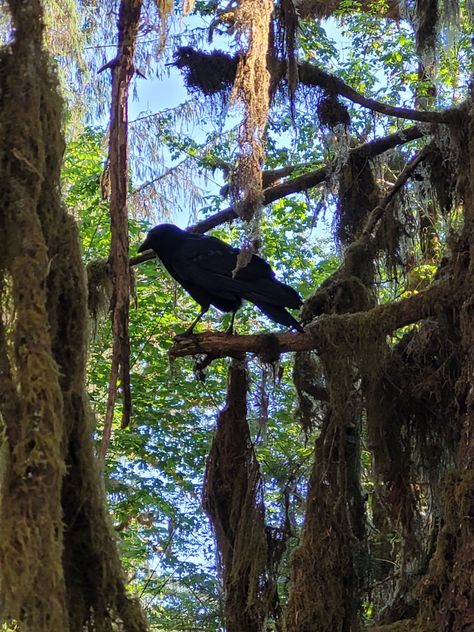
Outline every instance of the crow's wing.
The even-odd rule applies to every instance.
[[[236,266],[239,250],[228,245],[217,238],[200,235],[190,235],[190,239],[184,241],[173,254],[171,263],[173,270],[170,270],[174,277],[185,286],[198,287],[211,295],[218,296],[224,299],[239,297],[258,304],[262,301],[271,304],[297,308],[301,306],[301,299],[296,291],[276,279],[274,273],[269,264],[257,255],[253,255],[248,265],[240,270],[233,278],[232,273]]]
[[[177,245],[176,249],[170,252],[167,256],[162,258],[163,263],[170,273],[196,300],[202,304],[206,301],[215,304],[222,309],[233,310],[232,306],[224,307],[226,300],[234,304],[238,296],[229,282],[232,278],[232,271],[236,265],[238,250],[215,238],[197,234],[189,234],[186,239]]]
[[[240,250],[231,246],[217,238],[205,235],[190,233],[187,237],[172,254],[172,262],[174,267],[182,271],[190,265],[196,264],[209,272],[217,272],[231,277],[237,262],[237,256]],[[270,266],[267,262],[254,254],[247,266],[239,271],[238,276],[241,280],[253,280],[257,278],[274,278],[274,273]]]
[[[173,255],[173,265],[178,269],[185,274],[189,271],[191,266],[196,266],[203,271],[211,272],[217,272],[222,274],[231,276],[232,271],[235,267],[238,250],[216,238],[203,235],[196,235],[190,234],[189,238],[181,244]]]

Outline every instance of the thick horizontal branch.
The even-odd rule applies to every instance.
[[[389,335],[399,328],[409,325],[436,314],[454,300],[449,282],[446,280],[437,282],[422,292],[399,301],[377,306],[366,312],[338,315],[323,315],[306,327],[304,333],[259,334],[238,336],[219,332],[209,332],[187,337],[176,336],[169,352],[170,358],[208,354],[216,358],[238,356],[246,352],[253,353],[268,359],[271,355],[276,359],[280,353],[307,351],[311,350],[322,351],[329,348],[335,351],[338,345],[338,338],[345,345],[364,347],[364,341],[369,337],[373,338],[375,331],[382,335]]]
[[[264,197],[263,204],[267,205],[288,195],[304,192],[324,182],[332,172],[332,163],[319,169],[313,170],[287,181],[264,190]],[[349,153],[354,156],[363,155],[372,158],[398,146],[423,137],[426,133],[417,126],[412,126],[405,129],[377,139],[351,149]],[[189,232],[196,232],[205,233],[225,223],[238,218],[237,212],[231,206],[202,220],[196,224],[188,228]],[[155,258],[154,252],[150,250],[130,259],[130,265],[134,266]]]
[[[330,92],[338,94],[361,106],[388,116],[431,123],[449,123],[458,118],[459,112],[458,108],[447,109],[442,111],[424,111],[390,105],[365,96],[354,89],[339,78],[324,71],[318,67],[307,62],[298,64],[298,73],[300,82],[304,85],[309,86],[315,85],[324,89]]]
[[[246,352],[261,354],[266,344],[274,347],[276,357],[280,353],[291,351],[302,351],[314,349],[318,346],[312,333],[303,333],[297,334],[289,332],[278,334],[231,335],[221,332],[204,332],[206,333],[185,337],[177,336],[174,341],[169,353],[171,360],[178,357],[208,354],[216,358],[225,357],[234,357]]]

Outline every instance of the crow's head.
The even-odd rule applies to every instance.
[[[153,228],[149,231],[145,240],[138,249],[138,252],[143,252],[152,248],[157,253],[165,247],[170,245],[170,243],[175,243],[185,237],[186,233],[175,225],[169,224],[162,224]]]

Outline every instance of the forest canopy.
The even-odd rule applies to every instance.
[[[471,1],[313,0],[79,0],[5,0],[0,3],[0,628],[4,632],[220,631],[235,632],[465,632],[474,628],[474,395],[474,236],[473,5]],[[242,269],[258,254],[305,300],[298,317],[304,332],[281,329],[248,303],[238,312],[233,333],[226,333],[232,316],[210,309],[191,335],[182,335],[197,313],[196,305],[150,251],[137,253],[149,228],[164,222],[217,237],[241,249],[236,268]]]

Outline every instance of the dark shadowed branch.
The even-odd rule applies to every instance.
[[[329,164],[319,169],[313,170],[264,190],[264,206],[289,195],[304,192],[321,184],[328,178],[332,171],[333,165]],[[425,133],[417,126],[413,126],[400,131],[366,143],[350,150],[350,155],[365,154],[368,158],[372,158],[398,146],[423,137]],[[232,221],[238,217],[232,206],[204,219],[188,229],[191,232],[197,232],[204,233],[225,223]],[[130,266],[134,266],[157,257],[151,250],[130,258]]]

